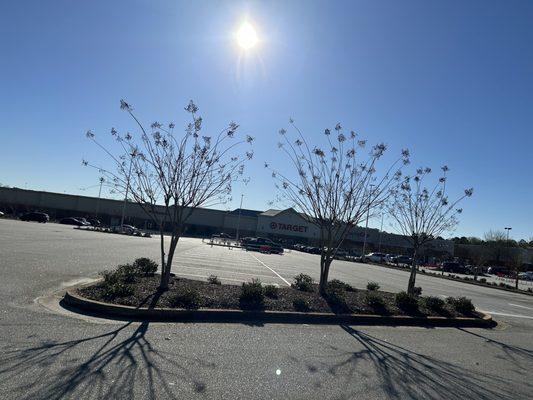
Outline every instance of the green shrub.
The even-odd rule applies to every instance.
[[[187,288],[180,292],[175,294],[170,298],[169,302],[172,307],[176,307],[190,309],[196,309],[200,307],[201,302],[201,298],[199,292],[195,289],[191,288]]]
[[[158,268],[158,264],[154,261],[150,259],[145,257],[140,257],[142,258],[138,258],[133,262],[133,266],[138,274],[148,276],[154,275]]]
[[[294,282],[291,286],[296,289],[302,291],[309,292],[313,291],[313,278],[308,275],[304,274],[300,274],[294,277]]]
[[[270,298],[277,299],[279,296],[279,289],[277,286],[273,285],[266,285],[264,288],[264,295]]]
[[[499,282],[498,286],[500,287],[504,287],[507,285],[503,282]]]
[[[308,301],[302,298],[297,298],[293,300],[293,306],[296,311],[303,312],[307,312],[310,310],[310,306]]]
[[[380,289],[380,285],[376,282],[372,282],[372,281],[367,283],[367,290],[372,291],[376,291]]]
[[[122,281],[118,281],[110,283],[104,284],[104,297],[111,299],[119,297],[126,297],[131,295],[135,292],[132,286]]]
[[[420,297],[422,293],[422,288],[420,287],[414,287],[413,290],[413,295],[417,297]]]
[[[247,304],[248,306],[257,307],[263,305],[264,295],[264,290],[259,279],[252,279],[252,281],[243,283],[241,289],[240,301]]]
[[[122,264],[124,265],[119,265],[116,269],[116,274],[121,277],[120,278],[123,282],[130,283],[134,282],[135,278],[138,274],[136,268],[131,264]]]
[[[374,309],[380,309],[385,308],[385,303],[383,298],[380,294],[373,292],[375,291],[370,291],[365,294],[365,302],[366,304]]]
[[[418,299],[414,296],[410,295],[407,293],[402,291],[402,292],[397,293],[395,297],[395,302],[399,309],[400,309],[407,312],[413,312],[418,310]]]
[[[342,310],[348,309],[347,303],[346,302],[345,291],[335,290],[327,290],[324,296],[324,297],[330,306],[331,307],[335,309],[344,309]]]
[[[207,280],[208,282],[208,283],[216,285],[221,285],[221,282],[217,275],[210,275]]]
[[[438,297],[433,296],[429,296],[422,299],[424,304],[427,309],[435,311],[441,311],[445,304],[444,300]]]
[[[480,277],[479,282],[485,284],[487,282],[486,278],[481,278]]]
[[[469,314],[473,312],[475,308],[471,300],[465,297],[448,297],[446,301],[449,304],[457,311],[463,314]]]
[[[104,285],[110,285],[118,282],[121,281],[121,276],[114,271],[110,271],[106,270],[99,274],[103,277],[103,281]]]
[[[334,290],[341,291],[354,291],[355,289],[350,285],[344,282],[337,279],[333,279],[327,283],[327,290],[331,290],[336,291]]]

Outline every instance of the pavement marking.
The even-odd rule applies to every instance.
[[[533,316],[525,316],[521,315],[504,313],[491,311],[483,311],[482,309],[482,312],[487,313],[492,315],[496,315],[512,317],[519,318],[529,319],[533,319]]]
[[[511,303],[508,303],[509,305],[522,308],[530,310],[533,310],[533,308],[520,305]]]
[[[201,275],[182,273],[177,273],[176,276],[187,276],[194,277],[207,278],[209,277],[205,275]],[[220,280],[233,281],[241,283],[243,282],[243,280],[233,279],[229,278],[219,277]]]
[[[267,265],[252,254],[251,253],[247,253],[262,265],[271,271],[283,281],[290,287],[291,285],[289,282],[273,269],[271,268]]]

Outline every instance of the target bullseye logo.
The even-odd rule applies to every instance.
[[[275,222],[271,222],[270,224],[270,228],[272,229],[276,229],[277,227],[277,223]]]

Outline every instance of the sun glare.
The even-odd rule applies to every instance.
[[[252,25],[248,22],[244,22],[240,27],[236,34],[236,38],[238,43],[240,47],[246,50],[253,48],[257,44],[258,40],[256,31]]]

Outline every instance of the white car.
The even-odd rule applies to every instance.
[[[375,262],[383,262],[386,256],[386,254],[382,253],[370,253],[364,257],[366,261]]]

